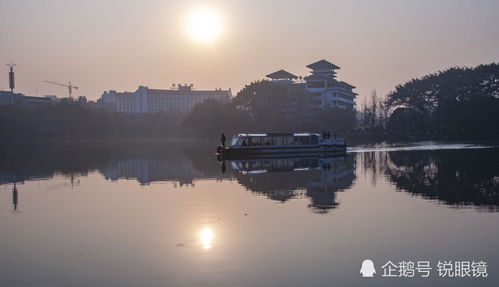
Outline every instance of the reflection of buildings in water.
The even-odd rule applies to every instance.
[[[14,181],[12,192],[12,197],[13,211],[16,212],[17,212],[18,208],[18,199],[19,201],[18,195],[18,191],[16,186],[16,182]]]
[[[80,181],[79,177],[87,177],[89,170],[98,170],[106,179],[114,181],[121,179],[133,179],[144,185],[157,181],[170,181],[181,186],[186,185],[193,185],[194,179],[211,178],[215,178],[220,179],[221,177],[216,163],[208,169],[201,169],[190,160],[178,155],[165,157],[145,157],[139,156],[117,159],[106,160],[105,155],[101,155],[101,161],[96,164],[91,161],[86,165],[77,166],[68,171],[59,169],[61,166],[54,166],[53,162],[69,162],[69,159],[64,158],[51,161],[37,162],[37,167],[32,167],[30,162],[22,164],[16,171],[10,170],[8,166],[4,168],[0,168],[0,185],[9,184],[14,182],[19,183],[36,180],[51,179],[57,175],[67,179],[71,187],[78,185]],[[210,163],[213,163],[213,156],[208,158]],[[208,161],[203,158],[201,162]],[[62,187],[68,187],[65,183]],[[52,189],[55,187],[49,187],[46,189]]]
[[[15,174],[12,173],[0,172],[0,185],[8,184],[12,183],[13,184],[11,192],[12,204],[12,210],[13,214],[18,212],[19,200],[19,196],[17,186],[17,182],[24,182],[27,178],[23,176],[19,177]]]
[[[46,180],[54,178],[57,175],[61,176],[69,181],[69,186],[73,187],[79,185],[80,181],[80,177],[87,177],[87,171],[80,172],[60,173],[54,170],[46,171],[38,171],[34,170],[32,171],[26,171],[23,173],[18,173],[14,174],[0,171],[0,185],[3,185],[13,183],[20,183],[22,184],[26,182],[40,180]],[[68,185],[62,185],[65,187]],[[51,189],[50,187],[46,189]]]
[[[311,203],[309,206],[317,212],[322,213],[336,206],[335,192],[346,188],[350,186],[355,178],[354,165],[354,157],[336,157],[332,158],[293,158],[271,159],[245,160],[232,160],[230,165],[239,183],[255,193],[264,194],[270,199],[284,202],[291,198],[303,195],[311,199]]]
[[[48,174],[40,175],[36,174],[19,176],[15,174],[0,173],[0,185],[4,185],[13,184],[12,191],[11,189],[12,197],[12,203],[13,213],[17,213],[19,205],[19,193],[17,185],[17,183],[25,184],[23,183],[36,180],[44,180],[49,179],[54,177],[55,173],[51,173],[50,176]],[[80,180],[75,177],[78,176],[72,173],[69,175],[63,175],[69,179],[71,188],[79,184]],[[65,184],[61,186],[65,187],[69,185]],[[47,190],[52,189],[53,188],[47,188]]]
[[[14,173],[4,172],[0,171],[0,185],[9,184],[14,182],[21,183],[27,181],[52,178],[54,176],[54,172],[47,172],[39,173],[35,171],[31,172],[20,173],[12,174]]]
[[[106,179],[114,181],[121,179],[136,179],[140,184],[145,185],[152,182],[163,181],[169,181],[178,182],[180,186],[187,185],[193,185],[193,180],[206,177],[204,173],[195,169],[190,161],[181,158],[171,159],[158,159],[130,158],[130,159],[120,160],[113,162],[100,170]]]
[[[260,160],[253,160],[226,162],[227,173],[223,174],[220,170],[221,166],[210,156],[206,156],[205,152],[199,153],[191,152],[184,155],[174,154],[146,157],[138,155],[133,157],[117,159],[111,157],[108,161],[104,155],[92,157],[83,164],[69,167],[63,165],[64,169],[60,168],[60,163],[68,163],[67,157],[56,158],[46,161],[35,160],[36,165],[30,162],[24,163],[17,168],[20,172],[14,180],[15,170],[0,170],[0,184],[18,183],[35,179],[49,179],[60,174],[73,184],[78,182],[78,176],[86,176],[90,170],[98,170],[107,180],[131,179],[136,180],[143,185],[159,181],[168,181],[181,185],[192,185],[195,180],[208,178],[217,179],[237,179],[239,183],[256,193],[263,194],[274,200],[285,202],[292,197],[301,196],[310,198],[311,202],[310,207],[317,211],[327,210],[337,205],[335,198],[335,192],[349,186],[354,178],[354,157],[320,158],[303,158]],[[13,193],[14,210],[18,208],[18,197],[16,189]],[[62,187],[67,188],[66,182]],[[237,164],[242,164],[238,169]],[[94,164],[94,160],[100,160]]]
[[[11,197],[12,211],[13,213],[17,213],[18,212],[19,202],[19,194],[16,181],[14,179],[12,182],[13,185],[11,191]],[[3,183],[2,181],[2,184],[6,184],[8,183]]]

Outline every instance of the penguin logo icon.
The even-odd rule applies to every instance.
[[[362,274],[362,277],[374,277],[374,273],[375,275],[376,273],[373,261],[369,259],[367,259],[362,262],[361,270],[360,268],[360,274]]]

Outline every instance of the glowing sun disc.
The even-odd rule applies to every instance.
[[[212,42],[217,39],[220,35],[222,31],[222,24],[221,19],[218,13],[211,9],[205,8],[193,10],[187,18],[187,32],[191,39],[200,42]]]

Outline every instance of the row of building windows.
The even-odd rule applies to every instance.
[[[136,96],[130,96],[118,96],[117,101],[117,111],[130,113],[137,112],[155,112],[168,111],[175,112],[173,111],[183,112],[188,111],[193,108],[197,104],[203,102],[209,99],[224,101],[224,100],[228,101],[228,97],[224,97],[223,95],[205,96],[185,96],[187,95],[179,96],[167,96],[169,95],[147,97],[145,102],[147,111],[142,111],[142,101]]]

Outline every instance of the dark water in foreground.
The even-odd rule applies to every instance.
[[[413,145],[353,148],[344,158],[290,158],[284,159],[216,162],[211,149],[194,144],[184,148],[175,144],[88,144],[74,145],[48,145],[4,151],[0,158],[0,286],[422,286],[499,286],[499,149],[470,145],[447,145],[431,143]],[[486,261],[488,277],[440,278],[437,269],[438,261]],[[384,278],[382,265],[389,261],[397,265],[402,261],[429,261],[432,269],[428,279],[418,273],[412,278]],[[364,258],[374,260],[375,278],[362,278],[359,272]]]

